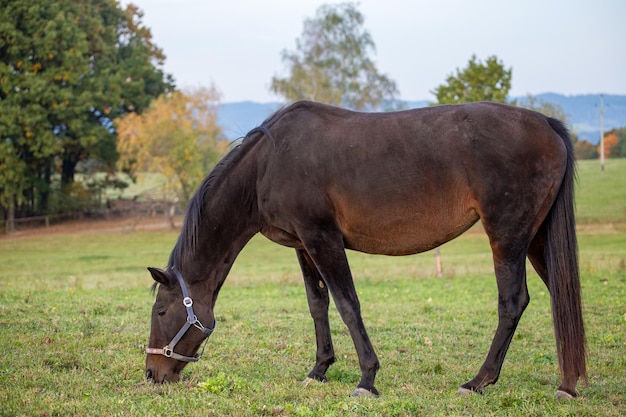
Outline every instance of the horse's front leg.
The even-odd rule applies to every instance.
[[[374,385],[375,377],[380,365],[377,357],[366,330],[361,316],[360,305],[345,252],[342,236],[334,236],[328,232],[317,236],[309,236],[310,240],[304,239],[308,258],[313,263],[333,297],[342,319],[348,328],[358,355],[361,372],[361,379],[352,396],[372,395],[379,395]],[[319,327],[329,330],[328,321]],[[318,335],[318,343],[324,338]],[[325,316],[327,321],[327,310]]]
[[[313,262],[304,250],[295,250],[302,270],[310,313],[314,322],[317,348],[315,365],[307,377],[303,382],[305,386],[314,381],[327,382],[326,372],[329,367],[335,360],[335,356],[330,329],[328,313],[329,303],[329,297],[328,290],[322,278]]]

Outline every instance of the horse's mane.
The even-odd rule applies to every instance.
[[[189,202],[187,208],[180,234],[171,254],[168,265],[168,269],[179,266],[185,255],[194,253],[196,249],[207,196],[211,194],[211,191],[229,169],[246,155],[263,136],[272,137],[269,128],[291,106],[285,106],[271,115],[259,126],[252,129],[243,137],[238,139],[239,143],[225,155],[205,178]]]

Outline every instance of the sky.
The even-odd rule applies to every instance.
[[[474,53],[481,62],[494,55],[508,68],[512,68],[512,97],[551,92],[567,95],[588,94],[626,94],[626,0],[360,0],[357,4],[365,19],[363,27],[370,33],[376,46],[376,52],[370,55],[379,70],[396,82],[401,100],[434,100],[433,90],[445,82],[446,77],[465,67]],[[304,19],[313,18],[320,4],[340,2],[328,0],[132,0],[144,13],[143,22],[151,31],[155,42],[167,56],[164,70],[175,78],[178,87],[184,89],[214,85],[221,93],[221,102],[253,101],[258,102],[284,101],[281,97],[269,92],[272,76],[286,76],[290,72],[280,57],[283,50],[296,50],[296,39],[301,37]],[[121,0],[123,6],[129,0]]]

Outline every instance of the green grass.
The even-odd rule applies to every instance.
[[[617,223],[621,225],[622,230],[626,230],[626,157],[616,159],[606,159],[605,164],[605,171],[601,171],[600,164],[597,160],[586,160],[578,162],[578,186],[576,195],[577,217],[579,224],[592,223]]]
[[[622,177],[606,179],[618,170],[626,171],[624,161],[618,161],[601,174],[594,174],[595,164],[580,164],[579,218],[583,227],[579,234],[584,307],[588,338],[590,385],[579,387],[582,397],[574,401],[557,401],[553,394],[559,382],[548,293],[538,277],[529,272],[530,305],[522,319],[506,359],[500,381],[481,396],[455,397],[458,386],[474,376],[483,360],[495,331],[497,294],[488,243],[479,228],[442,247],[444,278],[434,278],[434,258],[432,252],[408,257],[386,257],[349,253],[365,322],[382,364],[376,382],[382,396],[373,399],[348,397],[361,376],[352,342],[335,309],[331,307],[331,323],[338,361],[329,371],[330,384],[299,385],[314,363],[315,337],[294,252],[257,237],[241,253],[220,295],[216,308],[218,326],[201,361],[187,366],[181,383],[156,386],[143,381],[144,350],[149,331],[149,318],[153,297],[149,291],[151,280],[145,266],[164,266],[177,234],[171,231],[95,231],[3,237],[0,241],[0,416],[88,415],[111,416],[195,415],[234,416],[423,416],[427,415],[528,416],[620,416],[625,414],[624,376],[626,372],[626,231],[614,225],[624,224]]]
[[[333,307],[330,317],[339,361],[328,371],[332,382],[302,388],[299,384],[313,364],[315,340],[294,254],[259,237],[254,239],[240,256],[220,296],[216,310],[219,324],[202,362],[188,366],[182,383],[156,387],[142,381],[145,342],[149,331],[150,281],[143,265],[163,263],[176,236],[171,232],[111,232],[98,235],[89,233],[0,240],[4,268],[0,279],[0,415],[198,415],[343,415],[622,415],[626,405],[623,393],[623,376],[626,371],[626,292],[626,234],[580,234],[585,312],[589,336],[590,386],[581,388],[582,398],[572,402],[557,401],[552,397],[558,381],[548,293],[535,275],[528,277],[532,301],[519,326],[499,382],[482,396],[454,398],[457,386],[473,376],[484,358],[496,325],[496,291],[487,252],[478,249],[486,245],[483,234],[471,234],[442,247],[446,275],[441,279],[431,278],[434,260],[430,253],[404,258],[372,257],[350,252],[365,321],[382,364],[376,384],[383,395],[377,399],[356,399],[347,397],[360,377],[352,341]]]

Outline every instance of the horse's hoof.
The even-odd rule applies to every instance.
[[[320,384],[325,382],[326,381],[321,381],[317,379],[308,377],[306,377],[301,383],[303,387],[308,387],[308,386],[313,384],[318,383]]]
[[[306,377],[301,383],[303,387],[307,387],[315,382],[318,382],[314,379],[309,377]]]
[[[483,393],[482,389],[472,389],[470,385],[468,384],[464,384],[458,389],[457,396],[467,396],[476,394],[480,395],[484,394]]]
[[[556,392],[556,397],[559,399],[573,400],[574,399],[578,396],[578,393],[575,393],[575,395],[573,395],[570,393],[564,390],[558,389]]]
[[[377,389],[373,389],[373,391],[371,391],[361,387],[357,387],[351,394],[352,397],[376,397],[380,394],[375,390]]]

